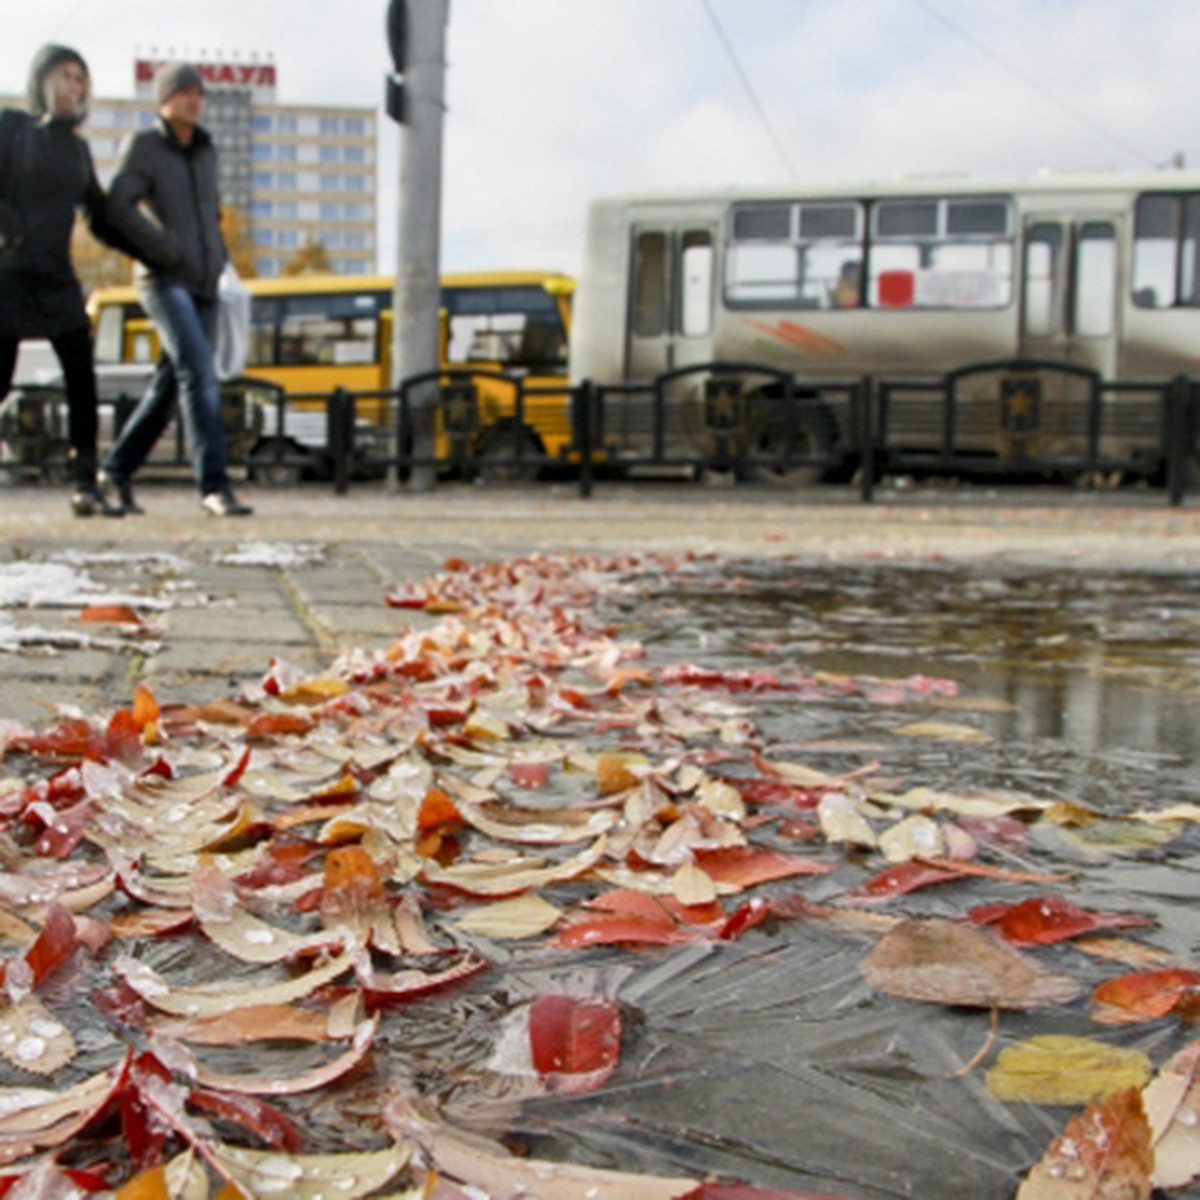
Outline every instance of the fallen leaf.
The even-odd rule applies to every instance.
[[[76,1054],[76,1044],[73,1036],[65,1024],[50,1012],[36,995],[31,993],[0,1010],[0,1054],[17,1068],[38,1075],[52,1075],[72,1061]]]
[[[342,1153],[323,1155],[282,1154],[277,1151],[258,1151],[226,1144],[215,1144],[212,1150],[213,1159],[252,1196],[286,1196],[291,1200],[327,1200],[331,1196],[354,1200],[378,1189],[395,1177],[408,1163],[411,1153],[407,1146],[397,1145],[376,1152]]]
[[[1138,1050],[1110,1045],[1094,1039],[1047,1034],[1032,1037],[1014,1046],[1004,1047],[986,1077],[988,1089],[1001,1101],[1059,1105],[1079,1105],[1103,1098],[1123,1089],[1142,1087],[1151,1076],[1151,1064],[1146,1054]]]
[[[1149,1127],[1137,1089],[1127,1089],[1088,1106],[1083,1113],[1071,1118],[1063,1134],[1052,1142],[1044,1156],[1022,1183],[1015,1200],[1149,1200],[1152,1189],[1150,1177],[1153,1166]]]
[[[622,1027],[620,1006],[614,1001],[544,993],[535,998],[529,1010],[529,1034],[533,1065],[551,1091],[574,1095],[598,1089],[611,1076],[619,1061]]]
[[[993,740],[989,734],[975,727],[952,723],[933,721],[922,721],[911,723],[893,730],[897,735],[923,737],[941,740],[968,743],[989,742]]]
[[[1172,1057],[1143,1091],[1143,1103],[1151,1129],[1154,1158],[1153,1181],[1159,1188],[1183,1188],[1200,1174],[1200,1080],[1197,1075],[1200,1064],[1200,1041],[1193,1041]]]
[[[541,933],[553,926],[562,913],[561,909],[534,894],[527,894],[471,909],[454,922],[458,928],[470,933],[494,938],[509,939],[531,937]]]
[[[1094,1020],[1112,1024],[1153,1020],[1177,1009],[1186,1014],[1194,1012],[1200,1001],[1200,974],[1187,968],[1169,967],[1160,970],[1128,973],[1099,985],[1092,994]]]
[[[1056,943],[1101,929],[1119,929],[1155,924],[1152,918],[1131,914],[1087,910],[1062,897],[1048,896],[1029,899],[1016,905],[999,905],[979,906],[969,910],[968,917],[974,924],[988,924],[1010,943],[1027,945]]]
[[[1067,976],[1050,973],[1020,953],[984,932],[943,919],[904,920],[882,935],[863,964],[862,973],[870,985],[889,994],[921,1002],[982,1008],[1024,1009],[1068,1003],[1080,993],[1079,985]]]

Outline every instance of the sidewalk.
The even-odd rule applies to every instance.
[[[380,646],[413,621],[412,611],[387,608],[382,599],[391,581],[423,578],[451,555],[478,560],[532,552],[705,552],[758,557],[792,556],[807,565],[864,562],[953,563],[984,568],[1200,572],[1200,506],[1166,509],[1161,492],[1076,493],[1053,489],[994,492],[978,487],[883,491],[874,505],[862,505],[853,491],[702,488],[690,485],[599,484],[592,500],[583,500],[569,483],[508,490],[452,486],[422,496],[360,484],[341,498],[321,484],[286,490],[240,488],[257,508],[253,518],[220,520],[200,512],[194,491],[184,484],[152,483],[138,489],[147,515],[116,520],[72,518],[64,489],[13,486],[0,490],[0,680],[0,717],[39,725],[65,704],[90,712],[127,704],[137,682],[147,682],[161,701],[213,699],[261,676],[276,655],[315,671],[346,646]],[[87,605],[126,603],[144,620],[144,629],[79,619]]]

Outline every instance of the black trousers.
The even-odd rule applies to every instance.
[[[68,432],[71,462],[76,483],[85,486],[95,483],[96,467],[96,446],[98,426],[97,393],[90,329],[85,325],[51,338],[51,344],[62,368],[68,400]],[[0,337],[0,399],[8,393],[15,368],[19,339]]]

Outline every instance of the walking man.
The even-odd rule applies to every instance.
[[[133,496],[132,479],[162,432],[178,402],[204,510],[216,516],[245,516],[254,511],[235,496],[227,472],[227,447],[221,416],[221,395],[213,351],[217,321],[217,285],[228,256],[220,231],[217,159],[212,139],[200,123],[205,101],[203,80],[195,68],[183,62],[163,66],[154,82],[159,114],[155,126],[133,136],[125,147],[109,196],[109,216],[114,226],[145,251],[144,262],[169,264],[164,267],[138,265],[138,293],[158,332],[162,351],[147,390],[104,461],[104,482],[126,513],[142,512]]]

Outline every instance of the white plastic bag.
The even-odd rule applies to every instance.
[[[246,364],[251,318],[251,296],[231,262],[227,262],[220,277],[218,288],[218,316],[215,351],[217,373],[221,380],[229,380],[241,375]]]

